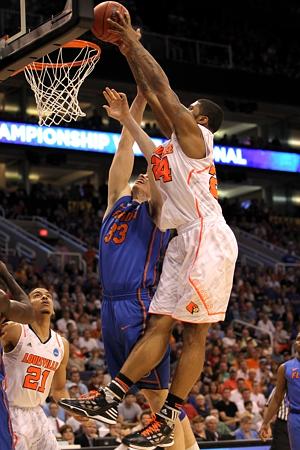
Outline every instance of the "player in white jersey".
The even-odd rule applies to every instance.
[[[171,89],[167,77],[159,65],[137,39],[137,34],[130,25],[129,16],[118,15],[118,22],[108,19],[111,27],[118,34],[122,52],[126,57],[139,86],[141,85],[138,73],[140,71],[161,105],[163,117],[167,119],[169,126],[168,134],[171,139],[156,150],[149,138],[131,117],[125,95],[106,90],[105,97],[109,104],[105,107],[109,115],[119,120],[130,132],[144,154],[163,195],[160,222],[161,228],[177,228],[178,236],[169,243],[165,258],[160,282],[149,309],[151,315],[144,335],[137,343],[118,375],[106,389],[94,398],[92,408],[96,409],[99,418],[103,411],[115,413],[117,405],[131,386],[160,361],[168,343],[171,331],[176,319],[185,322],[183,349],[165,404],[152,422],[144,429],[123,439],[124,443],[135,449],[166,447],[170,445],[175,421],[185,399],[202,371],[204,361],[206,337],[210,324],[224,319],[229,300],[237,254],[237,245],[235,237],[223,218],[221,208],[217,200],[217,182],[213,156],[213,134],[220,127],[223,117],[222,109],[211,100],[201,99],[192,104],[189,109],[185,108]],[[75,410],[84,412],[91,407],[83,401]],[[65,403],[71,407],[75,403],[71,400]]]
[[[9,403],[16,450],[58,450],[58,445],[42,407],[49,394],[57,401],[62,397],[68,396],[65,386],[66,380],[66,369],[69,353],[69,346],[67,341],[50,328],[51,318],[54,312],[52,296],[49,291],[43,288],[36,288],[28,295],[36,316],[35,321],[30,325],[26,325],[10,322],[5,326],[1,340],[4,350],[4,364],[6,372],[5,388]]]

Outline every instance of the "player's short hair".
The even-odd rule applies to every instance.
[[[213,133],[215,133],[220,127],[222,123],[224,115],[222,108],[218,105],[212,101],[207,99],[198,99],[198,102],[200,106],[201,113],[202,115],[206,115],[208,118],[208,129]]]

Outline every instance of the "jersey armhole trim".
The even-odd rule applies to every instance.
[[[102,222],[103,225],[107,220],[109,218],[110,218],[113,213],[120,205],[124,199],[132,199],[132,196],[130,195],[123,195],[117,200],[116,201],[113,205],[110,210],[105,216]]]

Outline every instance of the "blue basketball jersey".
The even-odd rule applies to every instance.
[[[300,361],[296,358],[288,361],[284,363],[285,369],[285,376],[287,384],[287,396],[289,404],[290,409],[292,409],[300,411]]]
[[[139,203],[132,200],[132,196],[124,196],[117,201],[110,212],[105,218],[101,227],[99,249],[99,265],[100,279],[104,294],[109,295],[118,295],[135,292],[140,288],[151,288],[156,286],[158,281],[158,269],[160,256],[164,253],[166,247],[169,239],[169,232],[161,232],[154,223],[149,213],[149,206],[148,202]]]

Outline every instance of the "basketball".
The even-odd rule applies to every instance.
[[[108,18],[114,19],[118,18],[116,14],[117,10],[122,16],[126,12],[128,12],[126,8],[121,4],[117,2],[113,1],[108,1],[98,4],[94,9],[94,22],[92,27],[92,31],[95,36],[100,40],[112,43],[117,43],[119,39],[115,32],[109,29],[109,24],[107,21]]]

